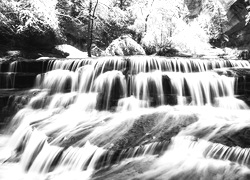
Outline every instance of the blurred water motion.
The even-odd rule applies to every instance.
[[[235,97],[236,93],[235,88],[238,80],[236,76],[227,76],[211,70],[216,68],[233,67],[250,67],[247,61],[208,59],[165,58],[159,57],[134,56],[136,57],[107,57],[98,59],[56,60],[50,60],[45,72],[37,76],[34,88],[30,92],[37,90],[37,94],[31,97],[26,106],[17,112],[1,136],[0,149],[0,179],[6,180],[17,179],[39,179],[44,180],[57,179],[158,179],[248,179],[250,175],[249,167],[250,127],[250,112],[246,103]],[[18,71],[18,61],[11,64],[9,72]]]

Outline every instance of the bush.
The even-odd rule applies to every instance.
[[[176,48],[178,50],[186,53],[193,54],[204,54],[205,51],[211,48],[211,45],[207,42],[209,42],[209,37],[208,35],[200,25],[199,22],[200,21],[194,20],[188,24],[181,24],[176,28],[176,32],[175,33],[171,39],[173,43],[172,46]]]
[[[153,55],[153,54],[161,56],[175,56],[178,52],[173,45],[175,44],[170,40],[170,38],[162,35],[160,39],[159,39],[155,36],[157,35],[150,35],[148,32],[147,36],[146,34],[142,40],[142,46],[144,49],[147,55]]]
[[[156,54],[157,51],[156,48],[157,50],[156,46],[152,45],[145,45],[143,44],[142,46],[145,51],[145,52],[147,55],[151,55]]]
[[[164,46],[158,50],[156,54],[160,56],[167,56],[171,57],[172,56],[176,56],[178,54],[178,50],[175,49],[175,48],[167,46]]]

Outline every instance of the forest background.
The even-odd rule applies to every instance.
[[[228,47],[247,50],[248,52],[250,39],[249,26],[250,13],[248,12],[249,6],[249,2],[245,0],[48,0],[0,0],[0,55],[5,55],[6,50],[17,49],[25,51],[35,51],[39,50],[48,51],[60,44],[69,44],[83,51],[88,52],[88,56],[93,55],[92,49],[97,47],[101,50],[105,50],[110,44],[114,40],[125,35],[130,37],[143,47],[147,55],[155,54],[160,55],[174,55],[179,52],[195,55],[200,55],[205,54],[216,47],[223,48]]]

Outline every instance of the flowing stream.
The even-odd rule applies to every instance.
[[[25,93],[32,95],[26,105],[15,114],[0,136],[0,179],[7,180],[62,180],[66,179],[79,180],[129,179],[186,180],[193,180],[250,179],[250,113],[248,105],[237,97],[239,77],[231,71],[224,70],[227,68],[250,70],[250,62],[241,60],[170,58],[147,56],[132,56],[130,57],[112,57],[77,59],[55,59],[39,62],[46,66],[45,72],[37,75],[33,87]],[[9,66],[7,78],[11,78],[11,82],[15,81],[13,74],[18,73],[21,62],[14,61]],[[5,87],[13,88],[13,85]]]

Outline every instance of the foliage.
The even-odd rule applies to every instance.
[[[132,1],[128,0],[119,1],[115,0],[98,0],[98,5],[96,0],[59,0],[58,7],[59,14],[60,26],[67,38],[76,37],[84,43],[86,43],[91,34],[93,43],[99,47],[105,48],[115,39],[125,34],[134,34],[128,27],[133,24],[134,20],[128,7]],[[92,33],[88,32],[91,28],[88,31],[89,23],[91,23]],[[94,10],[94,5],[97,5],[95,11]],[[92,3],[91,8],[90,3]]]
[[[209,42],[213,39],[218,39],[224,37],[224,30],[226,27],[227,22],[227,18],[226,13],[220,3],[221,2],[210,0],[206,0],[203,5],[202,12],[196,18],[187,20],[187,23],[179,21],[177,25],[175,33],[172,40],[177,49],[190,53],[195,54],[202,54],[211,49]]]
[[[222,6],[218,1],[208,0],[207,0],[204,6],[204,9],[202,13],[198,18],[200,18],[200,20],[199,21],[201,26],[209,36],[210,39],[217,39],[221,37],[226,26],[228,21],[227,16],[225,10]]]
[[[182,0],[170,1],[172,0],[151,0],[146,3],[144,2],[138,6],[141,10],[144,4],[147,6],[146,10],[147,12],[143,11],[139,14],[137,14],[137,20],[135,26],[134,24],[134,29],[141,30],[143,35],[141,42],[147,54],[152,54],[156,53],[160,55],[172,55],[175,51],[173,40],[172,40],[176,33],[177,27],[181,24],[187,26],[185,19],[188,13],[187,9],[184,5]]]
[[[79,0],[58,0],[58,2],[56,8],[58,12],[58,18],[60,30],[61,31],[63,36],[63,40],[67,43],[74,45],[79,48],[83,49],[83,43],[86,43],[87,36],[88,36],[87,32],[88,24],[88,6],[87,2]]]
[[[105,11],[104,11],[100,14],[98,15],[98,19],[96,23],[96,30],[97,30],[95,34],[96,38],[96,44],[99,46],[104,47],[102,46],[107,47],[114,39],[116,39],[121,36],[127,34],[131,34],[132,36],[135,32],[128,27],[134,23],[134,18],[131,14],[130,11],[119,9],[121,8],[115,7],[110,7],[110,8]],[[105,12],[107,13],[102,13]]]
[[[74,42],[80,44],[80,48],[85,50],[90,48],[92,43],[103,49],[107,47],[113,40],[121,36],[128,34],[135,40],[142,45],[147,54],[153,54],[166,55],[175,53],[176,49],[192,53],[196,53],[202,49],[207,49],[209,40],[224,37],[223,34],[227,21],[226,14],[219,1],[209,0],[203,0],[202,12],[197,18],[193,19],[190,16],[184,0],[88,0],[53,0],[49,1],[43,0],[2,0],[0,3],[0,37],[4,35],[13,36],[17,34],[27,36],[31,34],[52,32],[58,35],[62,41],[75,45]]]
[[[203,54],[206,50],[210,49],[210,46],[208,42],[209,41],[209,37],[202,27],[201,27],[198,18],[187,24],[183,22],[184,23],[179,23],[176,29],[175,33],[172,38],[173,45],[177,50],[188,53],[195,54]]]
[[[53,0],[48,3],[42,0],[34,0],[30,1],[22,0],[2,0],[0,3],[0,13],[1,29],[6,29],[5,34],[7,30],[11,33],[15,33],[19,34],[23,32],[28,30],[38,32],[44,32],[49,29],[56,31],[58,30],[58,22],[57,15],[55,7],[56,7],[57,1]]]
[[[117,7],[122,10],[123,10],[123,11],[128,9],[129,7],[130,9],[130,5],[131,6],[133,2],[130,0],[115,0],[112,2],[112,6],[115,7]]]
[[[245,1],[246,5],[247,15],[246,13],[245,20],[245,25],[249,25],[250,21],[250,2],[249,1]]]
[[[246,23],[247,25],[250,21],[250,6],[247,6],[248,11],[249,11],[246,16]]]

